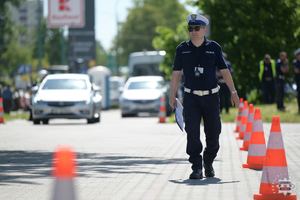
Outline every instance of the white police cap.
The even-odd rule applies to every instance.
[[[295,56],[299,54],[300,54],[300,48],[298,48],[294,53]]]
[[[205,26],[209,24],[209,22],[207,18],[202,15],[196,14],[190,14],[188,15],[187,15],[186,19],[188,22],[188,26],[196,26],[205,25]]]

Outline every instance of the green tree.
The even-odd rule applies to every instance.
[[[179,4],[177,0],[173,1],[165,0],[134,0],[134,7],[131,9],[129,9],[129,13],[126,21],[121,26],[119,37],[119,41],[117,36],[115,40],[113,49],[116,49],[116,46],[119,46],[120,51],[119,65],[127,65],[128,59],[129,54],[133,52],[147,50],[154,50],[152,43],[153,38],[158,35],[155,31],[155,26],[164,26],[170,28],[171,30],[175,30],[177,26],[182,20],[182,14],[185,10],[183,5]]]
[[[60,28],[48,28],[46,24],[46,19],[44,18],[41,22],[41,27],[42,49],[43,55],[42,53],[43,59],[42,66],[46,68],[45,63],[49,63],[51,65],[61,65],[62,63],[62,55],[61,57],[62,51],[61,40],[62,35],[60,30],[58,29]],[[38,27],[36,27],[36,29],[33,34],[33,38],[35,38],[33,52],[33,59],[38,59]],[[66,55],[67,43],[68,42],[65,42],[65,50],[64,54]],[[34,66],[35,70],[37,66]],[[66,41],[66,37],[64,40]]]
[[[96,61],[97,65],[106,66],[107,66],[107,54],[103,47],[104,46],[102,46],[100,41],[96,41]]]
[[[11,15],[8,8],[8,2],[15,6],[19,6],[21,2],[25,1],[23,0],[1,0],[0,3],[0,15],[2,19],[3,17],[3,22],[1,22],[0,33],[0,73],[3,74],[8,74],[12,72],[9,68],[11,67],[9,63],[14,56],[12,55],[8,57],[5,57],[9,54],[7,52],[12,43],[14,43],[15,48],[16,48],[20,47],[12,41],[17,40],[14,30],[16,30],[14,26],[12,24]]]
[[[228,54],[228,58],[233,64],[234,72],[233,77],[238,90],[241,97],[246,97],[251,91],[256,90],[261,94],[261,84],[258,78],[258,63],[263,57],[267,53],[271,55],[273,59],[277,60],[279,56],[279,52],[286,51],[291,64],[294,57],[293,53],[295,49],[299,48],[300,38],[300,27],[299,29],[300,19],[299,12],[300,4],[300,0],[275,0],[277,1],[267,0],[263,1],[257,0],[238,1],[234,0],[198,0],[194,3],[199,6],[203,13],[210,16],[211,30],[211,39],[215,40],[222,46],[224,51]],[[288,77],[292,76],[293,73],[291,69]]]
[[[153,45],[155,49],[163,49],[167,52],[163,61],[160,65],[160,70],[164,72],[166,75],[165,74],[165,79],[169,80],[171,78],[172,72],[172,67],[176,50],[176,47],[183,41],[189,40],[189,36],[187,30],[187,23],[185,22],[181,22],[183,23],[180,23],[176,30],[177,31],[174,31],[169,28],[163,27],[164,26],[159,26],[155,29],[159,35],[153,39]]]
[[[3,67],[1,68],[1,72],[7,74],[13,75],[17,70],[18,65],[21,64],[29,64],[31,61],[31,56],[32,50],[29,44],[27,44],[21,45],[19,40],[20,36],[20,32],[18,31],[23,28],[19,26],[16,26],[12,28],[13,35],[11,35],[12,38],[16,38],[14,40],[10,40],[9,44],[7,46],[6,51],[2,53],[1,58],[3,62]]]

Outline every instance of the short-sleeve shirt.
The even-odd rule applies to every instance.
[[[217,68],[222,69],[229,69],[224,59],[222,54],[222,50],[219,44],[214,41],[211,41],[205,38],[205,39],[202,45],[198,47],[194,46],[190,40],[183,42],[176,48],[176,52],[173,67],[173,71],[183,70],[184,78],[184,84],[183,82],[184,87],[194,90],[209,90],[217,87],[218,81],[216,70]],[[200,77],[196,77],[194,72],[196,67],[203,68],[203,73],[200,74]]]
[[[230,61],[225,60],[226,63],[228,67],[228,70],[231,72],[229,73],[233,73],[233,69],[232,65]],[[219,81],[222,80],[224,81],[223,76],[219,76],[218,79]],[[217,68],[217,71],[219,71],[219,68]]]
[[[284,74],[281,70],[280,68],[283,67],[285,67],[285,63],[283,62],[279,59],[278,59],[276,63],[276,76],[277,76],[279,75],[284,76]]]

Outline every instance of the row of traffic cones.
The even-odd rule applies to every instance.
[[[285,183],[290,183],[289,180],[288,171],[285,153],[282,136],[279,116],[273,116],[271,128],[267,148],[265,141],[263,126],[260,110],[259,108],[253,109],[253,104],[249,104],[241,98],[239,108],[235,132],[239,133],[237,140],[243,140],[243,146],[239,148],[242,151],[248,151],[247,162],[241,166],[244,168],[255,169],[263,169],[259,194],[254,194],[254,200],[296,200],[297,198],[296,194],[291,194],[291,185]],[[279,184],[281,180],[286,184]]]

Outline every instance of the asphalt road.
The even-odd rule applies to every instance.
[[[50,120],[49,125],[33,125],[31,121],[17,120],[0,125],[0,200],[21,199],[51,199],[54,193],[54,183],[56,179],[51,176],[51,165],[54,153],[59,145],[67,145],[72,147],[77,156],[78,176],[72,180],[75,186],[74,192],[78,200],[95,199],[195,199],[207,200],[222,199],[227,200],[252,199],[253,194],[259,194],[262,170],[241,169],[242,164],[246,162],[247,152],[238,151],[243,142],[235,139],[237,135],[232,133],[235,128],[235,123],[223,123],[222,132],[220,140],[221,148],[214,164],[217,177],[198,180],[188,180],[191,171],[185,151],[186,145],[186,134],[180,131],[176,124],[158,123],[158,116],[147,116],[122,118],[119,110],[102,111],[100,123],[92,124],[87,124],[85,120]],[[293,192],[300,196],[300,156],[299,152],[300,124],[282,124],[283,140],[284,138],[289,172],[289,177],[294,185]],[[270,123],[264,124],[266,142],[268,139],[270,128]]]

